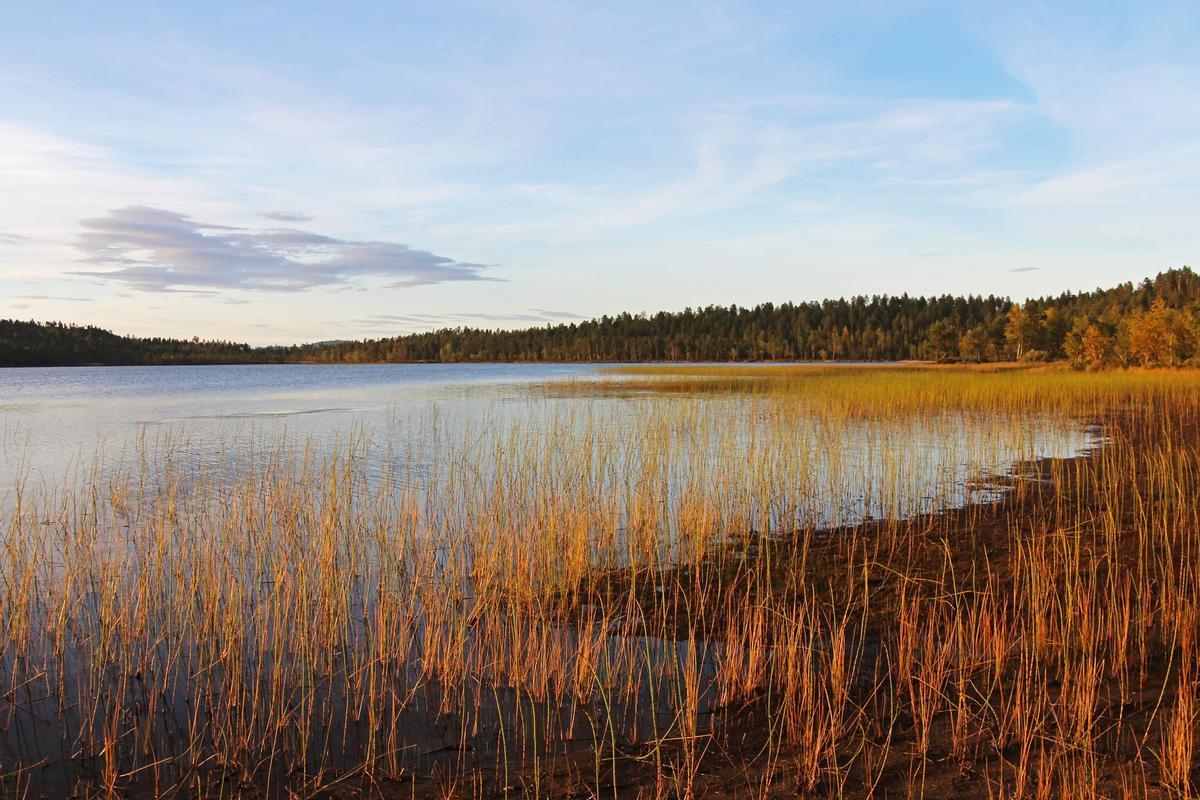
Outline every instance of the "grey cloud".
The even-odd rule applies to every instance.
[[[261,217],[280,222],[310,222],[314,220],[312,216],[300,213],[280,211],[262,213]]]
[[[28,241],[28,237],[13,233],[0,232],[0,243],[7,244],[20,244]]]
[[[18,295],[16,299],[47,301],[93,302],[94,298],[79,297],[57,296],[35,294],[33,295]]]
[[[289,228],[259,230],[198,222],[185,215],[158,208],[134,206],[110,211],[106,216],[80,221],[84,229],[77,237],[76,247],[84,253],[84,261],[110,269],[78,271],[73,274],[119,283],[131,289],[153,292],[209,292],[223,290],[300,291],[317,287],[344,287],[363,276],[388,279],[388,286],[397,288],[456,281],[495,280],[484,275],[486,265],[462,262],[395,242],[347,240]]]
[[[1020,267],[1008,270],[1009,272],[1016,273],[1020,273],[1036,271],[1040,268],[1036,267]]]

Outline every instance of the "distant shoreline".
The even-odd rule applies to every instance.
[[[987,362],[983,364],[970,364],[911,359],[913,360],[871,361],[856,360],[836,361],[745,360],[739,361],[618,361],[606,360],[584,361],[545,360],[469,361],[389,361],[343,362],[301,361],[193,362],[146,364],[124,363],[34,364],[0,364],[0,369],[48,369],[209,367],[252,366],[315,366],[338,367],[373,366],[486,366],[542,364],[555,365],[650,367],[657,366],[737,366],[858,367],[919,366],[960,367],[1004,367],[1031,366],[1017,362]]]
[[[1200,363],[1200,275],[1184,266],[1132,284],[1017,302],[998,296],[895,297],[874,295],[796,303],[763,303],[755,307],[713,306],[652,314],[620,314],[581,321],[519,329],[448,327],[430,331],[359,340],[328,339],[304,344],[260,347],[219,339],[122,336],[95,326],[0,319],[0,366],[156,365],[216,365],[286,363],[570,363],[1001,363],[1011,361],[1033,364],[1069,361],[1075,366],[1096,369],[1118,366],[1171,366]]]

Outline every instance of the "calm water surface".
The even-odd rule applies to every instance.
[[[99,454],[101,464],[115,465],[141,441],[187,438],[200,452],[245,439],[307,441],[327,447],[357,432],[379,437],[399,420],[417,418],[435,411],[445,424],[477,419],[496,406],[528,399],[530,386],[547,381],[583,377],[597,373],[595,365],[531,364],[387,365],[281,365],[114,367],[0,369],[0,486],[8,488],[18,476],[35,483],[60,481],[76,470],[88,471]]]
[[[0,369],[0,508],[10,503],[18,483],[28,492],[51,491],[119,473],[164,474],[162,454],[169,454],[171,466],[233,476],[253,468],[253,453],[281,445],[322,457],[345,452],[348,442],[363,444],[368,477],[402,482],[427,479],[421,463],[433,457],[434,448],[476,439],[486,460],[487,444],[517,432],[519,446],[540,447],[538,429],[556,427],[591,437],[599,427],[622,437],[645,435],[648,403],[703,403],[690,425],[671,434],[699,447],[717,431],[712,459],[728,458],[743,439],[723,435],[734,428],[754,437],[746,413],[764,400],[711,397],[699,400],[546,392],[541,387],[549,382],[601,377],[598,365],[547,364],[385,365],[283,365]],[[830,505],[811,520],[829,523],[888,512],[866,498],[889,454],[900,450],[916,508],[927,506],[919,499],[936,484],[963,483],[981,472],[1003,472],[1017,458],[1073,455],[1092,443],[1085,431],[1054,419],[1033,420],[1019,445],[993,431],[994,420],[961,418],[946,426],[844,424],[834,432],[809,438],[815,470],[828,460],[859,465],[853,471],[862,486],[832,485],[821,491]],[[953,492],[952,502],[966,502],[969,493]],[[982,458],[978,442],[995,442]],[[695,424],[703,418],[721,423],[713,428]],[[818,425],[800,418],[796,425]]]

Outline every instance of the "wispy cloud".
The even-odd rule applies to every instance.
[[[28,237],[13,233],[0,232],[0,244],[20,244],[28,241]]]
[[[395,242],[347,240],[288,227],[259,230],[196,221],[183,214],[159,208],[132,206],[110,211],[106,216],[82,220],[83,231],[76,238],[76,247],[85,254],[84,261],[111,269],[78,271],[73,274],[114,282],[142,291],[159,292],[220,290],[299,291],[316,287],[343,287],[363,278],[382,278],[393,288],[450,282],[488,280],[485,265],[462,262]]]
[[[1009,269],[1008,272],[1015,273],[1023,273],[1036,271],[1040,268],[1036,267],[1019,267]]]
[[[434,327],[450,327],[472,324],[476,325],[488,323],[502,324],[532,324],[561,323],[566,321],[587,319],[587,317],[570,312],[539,309],[528,309],[526,313],[519,312],[510,314],[479,312],[381,314],[354,321],[344,321],[336,324],[370,328],[394,328],[398,326],[427,328]]]
[[[648,163],[621,182],[543,184],[504,188],[518,201],[490,212],[493,221],[437,225],[432,231],[443,236],[571,243],[671,221],[686,220],[743,208],[777,191],[808,198],[801,179],[824,177],[837,170],[859,170],[864,186],[901,184],[913,181],[958,182],[965,164],[1001,143],[1005,133],[1031,116],[1031,106],[1010,100],[970,100],[796,97],[780,96],[760,100],[719,104],[671,121],[678,130],[679,154],[673,154],[671,169]]]
[[[563,311],[540,309],[528,309],[533,313],[549,319],[577,320],[588,319],[584,315]]]
[[[1200,60],[1194,44],[1200,15],[1194,3],[1154,3],[1117,6],[1101,14],[1087,13],[1088,5],[1065,6],[1020,0],[1003,6],[972,4],[967,16],[980,36],[991,43],[1008,70],[1028,87],[1044,117],[1070,132],[1079,150],[1092,158],[1118,155],[1124,151],[1144,152],[1150,144],[1193,141],[1200,118],[1200,84],[1194,79]]]
[[[314,220],[314,217],[303,213],[280,211],[274,211],[270,212],[265,212],[261,214],[262,217],[273,221],[289,223],[304,222],[310,222]]]
[[[32,294],[28,295],[18,295],[15,299],[46,301],[79,302],[92,302],[95,298],[83,297],[56,296],[41,294]]]

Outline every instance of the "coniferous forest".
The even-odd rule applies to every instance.
[[[377,339],[307,345],[263,347],[218,340],[127,337],[97,327],[0,319],[0,366],[131,365],[276,363],[467,362],[548,361],[583,362],[722,361],[872,361],[923,360],[946,362],[1037,361],[1068,360],[1079,367],[1179,365],[1200,355],[1200,276],[1186,266],[1138,283],[1030,300],[1020,305],[998,296],[936,297],[882,296],[738,307],[715,306],[649,315],[624,313],[583,322],[510,330],[459,327]]]

